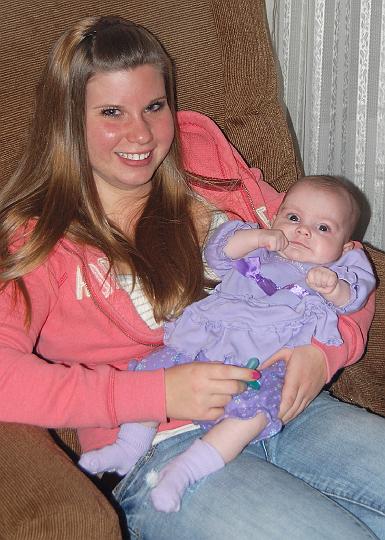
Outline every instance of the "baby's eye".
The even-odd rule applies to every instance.
[[[165,106],[166,100],[159,100],[157,101],[156,101],[147,106],[145,110],[147,112],[156,112],[160,110]]]
[[[290,213],[287,217],[289,221],[295,222],[299,222],[300,220],[299,216],[295,214]]]
[[[328,225],[324,224],[320,224],[318,227],[318,229],[322,232],[328,232],[330,229]]]
[[[101,114],[104,116],[108,117],[113,118],[121,116],[121,112],[119,108],[115,107],[106,107],[101,110]]]

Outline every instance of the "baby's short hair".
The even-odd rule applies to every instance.
[[[301,184],[306,183],[310,184],[337,194],[341,194],[347,197],[347,199],[351,206],[349,234],[353,235],[361,216],[361,208],[358,188],[352,183],[340,177],[325,175],[316,175],[312,176],[304,176],[302,177],[290,187],[286,194],[288,194]]]

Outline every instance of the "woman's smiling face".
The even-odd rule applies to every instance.
[[[108,72],[98,72],[89,80],[86,90],[86,134],[89,157],[95,181],[102,204],[105,210],[124,197],[131,196],[136,199],[147,195],[151,188],[151,180],[156,170],[168,154],[174,135],[174,126],[173,117],[168,104],[163,76],[158,68],[152,65],[143,65],[127,70]]]

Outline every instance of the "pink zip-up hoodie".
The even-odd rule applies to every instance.
[[[153,420],[161,422],[160,429],[171,429],[187,422],[166,420],[164,372],[126,372],[128,361],[141,357],[162,344],[162,329],[151,330],[138,315],[127,293],[118,287],[111,277],[106,279],[106,258],[94,248],[82,248],[63,238],[44,263],[24,277],[33,303],[30,329],[25,329],[23,308],[13,303],[10,286],[0,295],[0,421],[25,423],[49,427],[77,427],[83,450],[104,446],[115,440],[117,427],[124,422]],[[218,128],[209,118],[195,112],[179,112],[178,116],[185,169],[198,175],[222,180],[239,179],[242,185],[227,192],[200,187],[196,190],[209,201],[232,215],[266,226],[267,220],[275,214],[283,196],[264,182],[258,169],[250,169]],[[325,351],[329,378],[340,368],[357,361],[363,352],[367,333],[374,311],[374,294],[360,312],[340,318],[339,328],[345,344],[337,348],[314,343]]]

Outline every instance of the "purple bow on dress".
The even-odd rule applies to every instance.
[[[258,285],[266,294],[270,296],[274,294],[279,288],[273,281],[268,278],[266,278],[260,274],[260,270],[261,266],[259,257],[250,257],[247,259],[242,258],[235,261],[235,266],[240,273],[246,277],[253,279]]]
[[[302,298],[310,293],[298,284],[289,284],[283,287],[276,285],[272,280],[261,275],[260,271],[261,265],[259,257],[249,257],[246,259],[242,258],[235,261],[235,268],[244,276],[254,280],[263,291],[269,296],[271,296],[279,290],[285,289],[290,291],[300,298]]]

